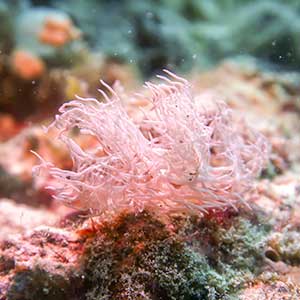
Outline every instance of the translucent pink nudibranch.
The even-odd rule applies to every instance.
[[[52,187],[54,194],[54,198],[82,209],[93,209],[102,213],[116,212],[125,209],[140,211],[146,208],[167,212],[174,210],[195,213],[204,212],[211,208],[234,206],[238,203],[247,199],[246,195],[253,186],[253,182],[267,162],[269,153],[269,145],[264,136],[249,127],[242,121],[235,118],[233,112],[225,103],[216,101],[209,95],[194,95],[188,81],[166,70],[166,76],[158,76],[162,83],[156,84],[149,82],[145,84],[147,91],[143,97],[150,103],[150,109],[144,110],[142,120],[136,122],[129,117],[124,102],[113,89],[101,81],[104,88],[101,92],[105,100],[103,103],[95,99],[78,98],[62,105],[54,122],[49,126],[58,128],[58,138],[68,146],[73,163],[73,170],[62,170],[42,160],[41,165],[34,167],[34,172],[46,171],[54,183]],[[92,135],[97,139],[98,145],[97,151],[85,151],[71,138],[69,133],[74,128],[78,128],[81,133]]]

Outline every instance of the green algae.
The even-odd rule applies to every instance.
[[[259,272],[263,263],[266,237],[269,231],[269,227],[256,224],[249,220],[236,216],[230,220],[230,225],[221,225],[213,220],[201,220],[185,217],[176,223],[181,225],[180,233],[170,232],[165,225],[149,214],[143,213],[136,216],[132,215],[126,215],[120,218],[117,223],[108,225],[104,229],[104,235],[100,235],[91,241],[85,256],[85,267],[84,272],[86,280],[87,300],[122,299],[183,299],[202,299],[207,300],[224,299],[234,299],[241,288],[248,282],[254,279]],[[194,237],[185,239],[187,232]]]
[[[7,299],[10,300],[35,300],[39,299],[50,300],[61,300],[70,299],[69,295],[71,289],[70,282],[60,275],[52,274],[44,270],[39,268],[34,269],[20,272],[15,275],[13,282],[8,292]]]
[[[229,300],[238,299],[238,294],[249,283],[258,277],[264,268],[264,255],[270,228],[269,224],[261,224],[257,215],[239,213],[230,211],[218,212],[202,217],[180,215],[163,221],[148,212],[143,212],[138,214],[124,213],[111,221],[103,222],[93,235],[87,236],[85,244],[86,250],[82,257],[80,270],[63,275],[53,274],[37,266],[31,270],[21,271],[15,275],[8,293],[8,300],[61,299],[108,300],[112,299],[125,300],[155,300],[159,299],[168,300]]]

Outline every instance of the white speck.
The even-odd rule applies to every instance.
[[[282,59],[284,57],[280,55],[279,58],[280,59]]]
[[[194,60],[197,58],[197,54],[193,54],[192,57]]]
[[[272,46],[276,46],[276,41],[275,39],[272,43]]]
[[[147,18],[153,18],[153,13],[151,12],[147,12],[146,15]]]
[[[128,30],[128,34],[132,34],[132,30]]]
[[[33,79],[32,84],[34,85],[36,83]]]

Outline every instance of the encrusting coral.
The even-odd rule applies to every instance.
[[[144,209],[176,210],[195,212],[202,212],[212,208],[234,205],[240,201],[246,199],[246,194],[252,186],[253,179],[260,173],[268,158],[269,148],[266,139],[259,133],[251,129],[242,121],[235,118],[232,111],[222,102],[216,101],[209,95],[194,96],[188,81],[166,70],[168,77],[158,76],[163,82],[159,84],[145,83],[150,94],[143,96],[150,104],[151,109],[143,111],[143,118],[138,122],[130,118],[118,94],[105,83],[101,81],[107,91],[100,90],[106,102],[100,102],[93,98],[86,99],[82,98],[63,104],[50,128],[55,127],[59,130],[58,137],[68,146],[73,162],[73,170],[62,170],[43,160],[41,164],[34,169],[35,173],[43,171],[54,179],[53,189],[54,197],[72,206],[84,209],[94,209],[99,212],[116,212],[125,208],[140,212]],[[95,136],[100,146],[92,151],[83,150],[69,135],[69,131],[75,128],[79,129],[81,133]]]

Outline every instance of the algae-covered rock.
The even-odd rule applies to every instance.
[[[153,300],[158,299],[173,300],[181,299],[226,300],[239,299],[240,295],[247,295],[249,285],[259,280],[268,291],[270,286],[280,284],[276,275],[262,276],[268,264],[264,257],[268,236],[272,228],[259,217],[259,212],[242,211],[238,212],[230,209],[226,211],[213,211],[204,217],[191,217],[184,215],[171,216],[167,221],[145,211],[138,214],[124,213],[113,219],[104,220],[98,217],[78,222],[64,229],[43,226],[3,241],[0,250],[0,278],[8,300],[55,299],[83,299],[87,300],[112,299]]]
[[[9,290],[7,296],[8,300],[33,300],[37,299],[54,300],[59,300],[70,299],[69,294],[71,289],[71,285],[63,276],[52,274],[38,268],[37,269],[17,273]]]
[[[22,233],[8,235],[0,242],[0,283],[0,299],[16,300],[59,299],[79,299],[83,292],[79,292],[82,286],[83,280],[81,276],[79,258],[82,253],[82,240],[71,230],[65,230],[52,226],[42,226],[31,229],[29,223],[27,229],[23,228]],[[43,215],[41,211],[31,211],[31,218],[47,218],[46,214]],[[53,220],[56,217],[52,216]]]
[[[87,299],[91,300],[98,299],[207,299],[229,299],[234,296],[245,283],[252,280],[261,268],[263,261],[265,238],[268,230],[249,221],[234,217],[231,225],[228,229],[217,223],[202,221],[191,221],[187,216],[171,225],[166,225],[148,213],[143,213],[136,216],[132,215],[123,215],[112,223],[108,223],[100,229],[104,234],[97,235],[89,241],[84,264],[84,275],[86,279]],[[180,228],[180,234],[176,228],[178,224]],[[194,236],[191,241],[189,235]]]

